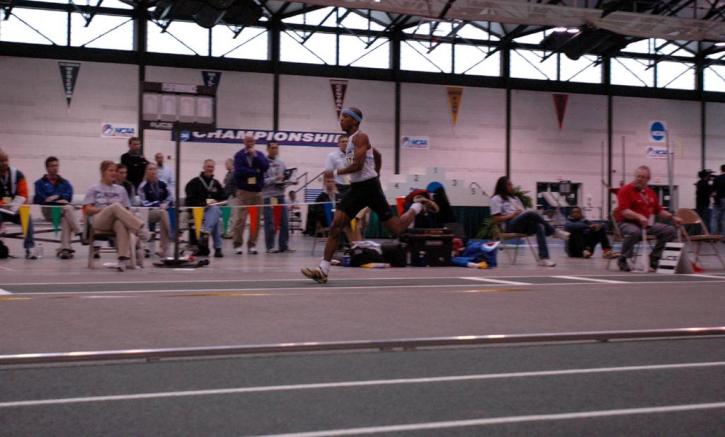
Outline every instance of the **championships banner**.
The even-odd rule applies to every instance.
[[[269,141],[277,141],[280,145],[289,146],[330,147],[337,147],[337,141],[341,133],[312,132],[304,131],[281,131],[265,130],[243,129],[230,129],[220,128],[210,132],[196,132],[182,131],[179,139],[183,142],[212,143],[241,144],[246,135],[252,135],[255,139],[257,144],[265,144]],[[176,139],[172,132],[172,140]]]

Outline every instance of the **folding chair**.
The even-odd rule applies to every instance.
[[[504,232],[499,223],[494,225],[493,232],[493,236],[495,240],[499,242],[499,250],[503,251],[506,246],[505,241],[520,241],[524,240],[530,249],[536,262],[538,262],[539,258],[527,234],[521,233]],[[517,257],[520,244],[512,244],[515,248],[513,258],[506,252],[512,264],[516,264]]]
[[[612,224],[612,235],[613,237],[611,243],[613,244],[618,243],[621,245],[624,241],[624,237],[619,228],[618,224],[611,215],[610,217]],[[633,254],[632,261],[635,264],[640,251],[639,249],[639,245],[641,242],[641,236],[639,241],[635,243],[633,250]],[[611,262],[618,258],[608,258],[607,263],[606,270],[610,270]],[[657,237],[647,234],[647,241],[649,242],[656,241]]]
[[[679,208],[675,215],[682,220],[683,224],[681,231],[687,243],[697,243],[695,249],[695,264],[699,261],[701,247],[703,243],[708,243],[712,248],[714,253],[704,254],[701,256],[716,256],[719,260],[724,269],[725,263],[719,252],[717,244],[722,241],[722,236],[709,233],[706,225],[698,214],[694,210],[683,208]],[[690,235],[687,231],[684,225],[699,225],[702,233],[698,235]]]
[[[84,232],[86,236],[86,243],[89,247],[88,254],[88,269],[95,269],[95,255],[102,253],[117,253],[117,249],[109,247],[109,248],[98,247],[94,246],[97,241],[102,241],[106,242],[114,238],[115,234],[111,232],[101,232],[94,229],[91,216],[86,216]],[[137,264],[136,255],[136,250],[137,238],[133,233],[129,233],[130,259],[130,269],[135,269]]]

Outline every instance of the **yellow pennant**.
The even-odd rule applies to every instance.
[[[352,233],[354,234],[356,232],[357,226],[357,219],[355,218],[353,218],[350,223]]]
[[[202,207],[194,207],[192,209],[195,227],[196,235],[198,239],[200,236],[202,225],[204,212],[204,208]]]
[[[19,208],[19,213],[21,222],[21,226],[23,237],[27,236],[30,214],[30,205],[21,205]]]
[[[463,88],[462,87],[448,86],[447,89],[449,107],[451,114],[452,125],[455,126],[457,122],[460,106],[461,105]]]

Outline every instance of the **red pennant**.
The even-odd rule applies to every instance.
[[[273,208],[273,220],[275,232],[279,232],[279,231],[281,227],[281,223],[283,208],[281,205],[274,205]]]
[[[249,208],[250,226],[250,235],[255,235],[257,231],[259,216],[259,211],[258,207],[254,206]]]
[[[568,100],[568,95],[564,94],[552,94],[555,108],[560,130],[562,129],[563,125],[563,121],[565,114],[567,104]]]

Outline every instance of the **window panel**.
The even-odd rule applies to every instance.
[[[401,69],[406,70],[450,73],[452,68],[451,63],[451,59],[452,49],[451,44],[439,44],[432,52],[428,53],[429,47],[428,43],[423,43],[416,41],[405,40],[401,42]]]
[[[212,30],[212,56],[235,58],[264,60],[268,60],[268,33],[265,28],[245,27],[235,39],[233,30],[226,26],[215,26]]]
[[[704,70],[704,90],[714,92],[725,92],[725,66],[721,65],[711,65]]]
[[[129,9],[129,10],[133,9],[133,6],[119,0],[103,0],[101,6],[106,8]],[[72,4],[73,3],[80,6],[96,6],[100,0],[72,0]],[[67,1],[53,1],[59,3],[67,3]],[[51,1],[49,0],[39,0],[42,1]]]
[[[166,32],[162,32],[161,27],[151,22],[148,23],[148,36],[147,41],[148,51],[153,52],[194,55],[195,54],[204,56],[208,56],[208,39],[209,31],[194,23],[178,21],[173,21],[168,27]]]
[[[595,56],[587,55],[583,56],[577,60],[572,60],[567,57],[562,55],[560,61],[560,69],[561,67],[560,77],[562,81],[593,83],[602,83],[602,64],[594,65],[598,58]]]
[[[336,26],[336,15],[333,13],[325,22],[321,22],[335,7],[327,7],[325,8],[304,13],[300,13],[287,18],[283,19],[283,23],[319,25],[332,26]],[[344,14],[344,9],[340,9],[340,14]]]
[[[543,62],[540,62],[544,55],[544,51],[533,51],[516,49],[511,52],[511,64],[510,69],[511,73],[511,77],[547,80],[556,80],[557,74],[557,68],[556,55],[552,55]]]
[[[6,20],[0,20],[0,41],[51,45],[51,44],[67,46],[67,29],[68,17],[66,12],[34,9],[17,8],[13,8],[11,16]]]
[[[497,41],[500,39],[493,35],[470,24],[466,24],[457,32],[457,37],[468,39],[485,40]]]
[[[657,87],[680,89],[686,89],[693,90],[695,87],[695,77],[693,64],[685,63],[663,61],[657,64]]]
[[[479,47],[461,44],[455,44],[455,73],[459,74],[493,76],[500,76],[500,52],[493,53],[490,57],[486,58],[489,48],[485,47]]]
[[[654,84],[654,68],[647,69],[648,65],[646,61],[637,59],[619,58],[613,58],[611,64],[611,83],[617,85],[643,86],[652,87]]]
[[[345,28],[351,29],[355,29],[368,30],[368,22],[370,26],[370,30],[375,31],[380,31],[384,30],[384,27],[372,21],[369,21],[366,16],[362,16],[354,12],[349,13],[341,23]],[[341,9],[340,13],[340,17],[345,13]]]
[[[297,33],[289,31],[285,31],[280,35],[281,49],[280,60],[286,62],[295,62],[317,64],[325,64],[334,65],[336,61],[335,57],[336,49],[336,36],[332,34],[318,33],[313,34],[304,44],[301,44],[302,33]]]
[[[71,17],[71,45],[95,48],[115,49],[122,50],[133,50],[133,20],[129,17],[125,17],[102,15],[96,15],[91,21],[88,27],[85,26],[86,21],[82,14],[74,13]]]
[[[339,64],[345,66],[351,66],[373,68],[390,68],[390,47],[389,40],[382,38],[377,39],[369,48],[366,48],[365,38],[360,38],[349,35],[344,35],[340,37],[340,57]]]

